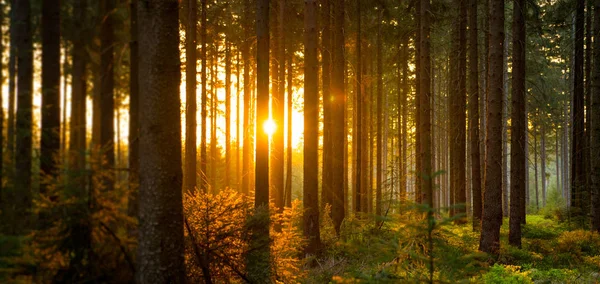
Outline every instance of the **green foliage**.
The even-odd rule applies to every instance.
[[[519,266],[505,266],[497,264],[492,266],[489,271],[482,276],[483,283],[495,284],[496,283],[500,284],[503,283],[533,283],[527,272],[522,272]]]

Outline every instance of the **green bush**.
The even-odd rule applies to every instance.
[[[489,271],[482,276],[483,283],[488,283],[492,284],[499,283],[497,284],[510,283],[533,283],[532,279],[529,277],[528,272],[521,272],[520,267],[516,266],[506,266],[495,264]]]

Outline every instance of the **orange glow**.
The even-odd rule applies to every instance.
[[[271,119],[267,119],[263,124],[263,131],[270,137],[274,134],[277,128],[277,126],[273,120]]]

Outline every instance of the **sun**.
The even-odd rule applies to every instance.
[[[274,134],[277,128],[277,126],[273,120],[271,119],[267,119],[263,124],[263,131],[270,137]]]

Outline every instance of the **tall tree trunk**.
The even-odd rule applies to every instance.
[[[544,123],[542,123],[540,128],[541,130],[541,134],[540,132],[541,138],[540,151],[541,171],[540,175],[541,181],[541,186],[542,196],[541,194],[542,202],[542,207],[545,207],[546,203],[546,139],[546,135]]]
[[[231,44],[230,40],[226,34],[225,51],[225,110],[226,129],[225,132],[226,139],[225,146],[225,175],[224,188],[229,188],[231,185],[231,177],[230,173],[231,169]]]
[[[202,121],[201,128],[201,147],[200,162],[201,168],[200,172],[201,188],[202,192],[206,193],[208,189],[207,168],[208,161],[207,150],[207,105],[208,101],[207,88],[207,47],[208,49],[207,40],[207,0],[202,0],[201,5],[201,58],[202,62],[201,67],[201,89],[202,94],[201,111],[201,117]],[[244,60],[248,60],[247,56]]]
[[[293,124],[293,115],[292,111],[293,101],[293,58],[294,50],[292,50],[292,45],[290,41],[286,40],[287,47],[286,50],[287,60],[286,58],[288,71],[287,72],[287,115],[288,113],[287,122],[287,153],[286,180],[284,196],[285,206],[287,207],[291,207],[292,197],[292,165],[293,147],[292,143],[293,139],[293,134],[292,130]],[[290,14],[290,8],[286,8],[285,13],[287,18]],[[290,31],[286,29],[286,37]],[[317,206],[318,204],[318,190],[317,192]],[[318,65],[316,71],[318,73]],[[318,183],[318,176],[317,178],[317,185]],[[318,164],[314,167],[318,167]],[[318,108],[318,101],[317,106]]]
[[[304,139],[304,160],[303,199],[304,213],[303,222],[304,235],[308,242],[305,251],[308,254],[316,254],[320,246],[319,208],[318,193],[318,168],[319,110],[318,73],[317,44],[318,41],[317,30],[316,0],[305,0],[304,25],[305,60],[304,69],[305,78],[304,83],[304,122],[305,126]]]
[[[422,4],[422,0],[417,0],[415,6],[415,24],[416,28],[415,37],[415,92],[415,107],[414,111],[415,129],[415,145],[414,149],[415,159],[414,199],[416,203],[421,203],[421,177],[423,173],[422,170],[421,159],[419,155],[422,144],[421,136],[422,132],[420,120],[422,110],[421,101],[421,75],[422,77],[421,57],[420,53],[422,49],[421,44],[422,31],[421,27],[422,23],[421,18],[423,13]]]
[[[508,166],[509,160],[508,127],[508,121],[509,115],[508,102],[509,80],[508,71],[509,43],[509,38],[505,37],[503,53],[504,58],[503,71],[503,95],[502,116],[502,162],[502,205],[503,217],[509,217],[509,170]],[[505,26],[505,33],[508,33],[508,30]]]
[[[430,102],[431,93],[430,91],[431,83],[430,71],[431,67],[430,44],[430,0],[421,0],[420,31],[419,57],[420,65],[419,106],[419,128],[421,139],[421,146],[418,152],[419,158],[421,165],[421,171],[419,180],[420,188],[419,196],[418,200],[422,203],[427,205],[432,209],[433,203],[433,176],[431,164],[431,128],[430,111],[431,107]],[[428,215],[432,214],[431,209]]]
[[[42,175],[48,175],[54,179],[58,176],[58,170],[59,162],[58,157],[61,143],[60,136],[61,115],[60,110],[60,79],[61,75],[60,60],[60,0],[47,0],[42,3],[42,85],[41,130],[41,141],[40,170]],[[40,193],[44,194],[47,193],[49,184],[42,182],[40,185]]]
[[[114,177],[115,155],[114,151],[115,147],[114,138],[115,133],[114,128],[114,116],[115,112],[114,91],[114,39],[113,20],[116,7],[115,0],[100,0],[101,10],[103,17],[100,36],[101,60],[101,79],[100,92],[101,96],[100,101],[100,120],[99,141],[102,148],[103,158],[106,162],[107,167],[103,170],[108,172],[106,172],[102,182],[102,189],[111,191],[114,187]]]
[[[285,52],[282,41],[283,37],[282,27],[279,23],[280,5],[284,5],[284,1],[273,1],[274,5],[272,22],[274,23],[273,32],[273,55],[272,90],[273,96],[272,103],[272,115],[275,125],[279,128],[273,133],[272,138],[270,161],[271,183],[272,196],[274,199],[276,208],[282,209],[284,205],[284,121],[285,103],[284,88],[280,87],[283,82],[285,87],[284,77],[280,72],[285,73],[285,68],[281,68],[280,64],[285,62],[284,56]]]
[[[251,129],[249,128],[250,110],[250,98],[251,96],[250,85],[250,26],[251,22],[250,17],[250,0],[244,0],[244,40],[242,48],[242,58],[244,62],[244,75],[243,73],[244,81],[243,93],[244,99],[243,135],[242,172],[242,188],[241,192],[246,195],[249,195],[250,183],[250,155],[251,151],[250,146],[250,135]]]
[[[592,116],[591,120],[592,124],[591,133],[591,149],[590,149],[592,156],[597,158],[591,160],[591,164],[592,186],[590,187],[592,191],[592,229],[600,233],[600,159],[597,159],[598,155],[600,152],[600,64],[594,64],[593,67],[591,86],[592,108]],[[593,35],[596,39],[600,38],[600,0],[594,0],[593,4],[594,8],[594,18],[595,16],[593,31]],[[595,40],[593,43],[593,59],[596,63],[600,62],[600,40]]]
[[[540,208],[539,203],[539,190],[538,175],[539,177],[538,170],[538,162],[537,164],[538,159],[537,140],[537,132],[535,128],[535,123],[534,125],[533,139],[534,145],[533,144],[534,156],[534,162],[533,160],[534,168],[534,181],[535,189],[534,187],[535,193],[535,197],[536,209],[538,212]]]
[[[466,0],[456,0],[456,5],[459,11],[458,16],[455,20],[452,58],[454,58],[454,62],[450,65],[452,77],[452,86],[449,99],[450,103],[449,121],[450,125],[450,146],[451,168],[450,172],[451,176],[451,199],[453,199],[451,213],[462,214],[466,213],[464,205],[466,202],[466,179],[465,175],[466,163],[466,71],[466,23],[467,17],[466,12],[467,4]],[[466,216],[462,216],[457,222],[461,223],[466,222]]]
[[[525,46],[526,42],[525,9],[525,0],[513,0],[513,22],[512,89],[511,137],[510,194],[509,243],[514,246],[521,247],[521,228],[522,220],[526,217],[522,214],[521,205],[525,195],[526,185],[526,172],[527,158],[525,149],[527,132],[525,88],[526,60]]]
[[[323,113],[323,164],[322,175],[321,206],[324,208],[326,204],[333,204],[332,186],[333,179],[332,174],[332,148],[332,127],[331,106],[332,102],[331,91],[331,68],[332,58],[331,21],[331,0],[321,0],[321,16],[323,28],[321,41],[322,75]]]
[[[131,217],[136,217],[138,212],[138,196],[139,174],[139,110],[139,65],[138,24],[137,14],[138,6],[138,0],[132,0],[130,6],[130,23],[131,27],[130,56],[130,82],[129,125],[129,177],[129,186],[128,215]],[[83,146],[85,149],[85,137],[84,135]]]
[[[504,1],[491,1],[490,6],[490,15],[489,26],[490,30],[489,51],[489,86],[487,100],[487,131],[484,202],[482,222],[482,231],[479,249],[484,252],[496,254],[498,252],[500,243],[500,227],[502,223],[502,205],[499,201],[502,197],[502,166],[497,162],[502,160],[502,110],[503,65],[504,23]]]
[[[333,56],[331,90],[331,157],[331,164],[332,168],[331,175],[332,180],[331,184],[332,196],[332,220],[337,234],[339,235],[342,222],[345,216],[345,207],[346,199],[344,193],[344,172],[346,168],[344,161],[347,154],[345,150],[345,122],[344,115],[346,106],[345,102],[346,98],[344,82],[345,64],[344,43],[345,45],[344,29],[345,11],[344,0],[334,0],[332,5],[333,11],[333,39],[332,50]]]
[[[470,95],[469,100],[469,124],[471,155],[471,179],[473,218],[473,230],[479,230],[482,213],[482,199],[480,153],[479,136],[479,78],[478,67],[479,69],[478,56],[477,0],[469,0],[468,20],[469,32],[469,91]]]
[[[8,160],[11,164],[15,161],[15,116],[16,94],[16,62],[17,56],[16,29],[16,16],[14,11],[15,1],[12,1],[11,4],[9,32],[10,32],[10,40],[8,71],[8,115],[7,138],[7,144]],[[12,175],[12,171],[8,173]]]
[[[591,0],[586,0],[585,25],[585,45],[584,74],[585,82],[584,80],[585,112],[585,126],[584,124],[585,132],[584,137],[585,141],[584,148],[584,162],[583,160],[585,175],[585,180],[586,196],[584,200],[586,210],[585,215],[589,214],[591,193],[591,160],[592,158],[590,148],[591,144],[591,111],[592,107],[591,88],[591,68],[592,46],[592,7]],[[543,182],[542,193],[545,197],[545,185]],[[543,198],[543,203],[545,206],[545,198]],[[542,179],[546,176],[542,175]]]
[[[185,156],[184,189],[189,192],[194,191],[196,186],[196,150],[196,115],[197,111],[196,94],[196,70],[197,62],[196,58],[197,8],[197,0],[188,0],[188,4],[186,32],[186,108],[185,121],[186,121]]]
[[[381,208],[382,189],[384,172],[383,163],[383,109],[383,64],[382,57],[383,49],[382,40],[381,9],[377,9],[377,37],[376,42],[377,54],[376,53],[377,60],[377,93],[376,97],[377,105],[377,116],[376,120],[377,130],[377,146],[376,151],[377,155],[376,157],[377,161],[376,166],[376,187],[375,214],[380,217],[382,213]]]
[[[585,0],[577,0],[576,4],[574,48],[575,52],[573,73],[574,79],[572,120],[573,130],[572,129],[571,167],[571,188],[572,186],[570,212],[571,216],[581,220],[576,221],[583,223],[583,217],[585,214],[585,168],[583,152],[585,147],[584,112],[584,77],[583,63],[584,25],[584,12]]]
[[[241,189],[241,176],[242,176],[241,172],[240,149],[241,127],[242,122],[241,115],[241,104],[242,102],[240,98],[241,96],[240,86],[241,84],[241,78],[242,74],[240,68],[241,59],[241,54],[238,48],[236,63],[236,143],[236,181],[235,185],[237,190],[240,191]]]
[[[18,0],[14,0],[13,13],[14,37],[17,69],[17,102],[16,125],[16,151],[14,188],[17,189],[13,195],[16,202],[12,203],[14,215],[11,220],[12,227],[9,231],[10,234],[21,234],[26,232],[31,227],[30,212],[33,194],[31,184],[32,162],[32,134],[33,127],[32,123],[33,117],[33,41],[31,25],[31,10],[30,1]],[[15,221],[17,217],[19,221]]]
[[[356,134],[355,138],[360,140],[356,144],[355,154],[356,158],[355,179],[353,201],[354,199],[354,210],[356,213],[361,212],[365,212],[364,195],[364,178],[363,147],[366,146],[366,136],[364,132],[363,121],[363,109],[364,103],[362,91],[363,86],[362,71],[362,46],[361,23],[362,19],[361,10],[361,2],[357,2],[357,8],[356,15],[357,19],[356,52],[357,56],[356,79],[357,84],[355,93],[356,99],[356,113],[357,117],[355,118],[356,124]]]
[[[184,283],[184,247],[182,202],[181,131],[179,92],[180,76],[178,0],[149,0],[139,7],[139,35],[140,125],[139,155],[140,159],[140,218],[139,223],[140,237],[138,247],[136,277],[139,283],[151,282],[156,283]]]
[[[400,200],[404,202],[408,201],[408,193],[407,170],[408,144],[407,146],[408,134],[408,109],[407,98],[410,91],[409,80],[409,70],[408,65],[409,57],[408,44],[409,40],[406,36],[403,40],[402,53],[402,61],[401,65],[402,69],[402,80],[403,88],[401,96],[401,104],[402,108],[401,110],[402,122],[401,129],[402,133],[401,140],[402,145],[401,148],[402,150],[400,172],[400,185],[401,189]]]
[[[209,190],[212,194],[218,193],[218,184],[217,171],[218,157],[217,148],[218,142],[216,134],[217,130],[218,103],[217,90],[217,73],[218,55],[219,53],[217,44],[215,44],[213,52],[211,53],[210,72],[211,85],[210,100],[210,153],[210,175],[208,176]]]
[[[261,218],[261,222],[259,222],[252,228],[250,248],[252,251],[249,255],[247,261],[247,267],[249,272],[249,277],[252,282],[264,282],[270,279],[269,227],[269,217],[268,213],[269,195],[269,139],[267,133],[261,129],[263,123],[267,121],[269,117],[269,34],[269,0],[257,0],[256,20],[257,50],[257,102],[256,121],[259,127],[256,135],[255,192],[255,214]]]

